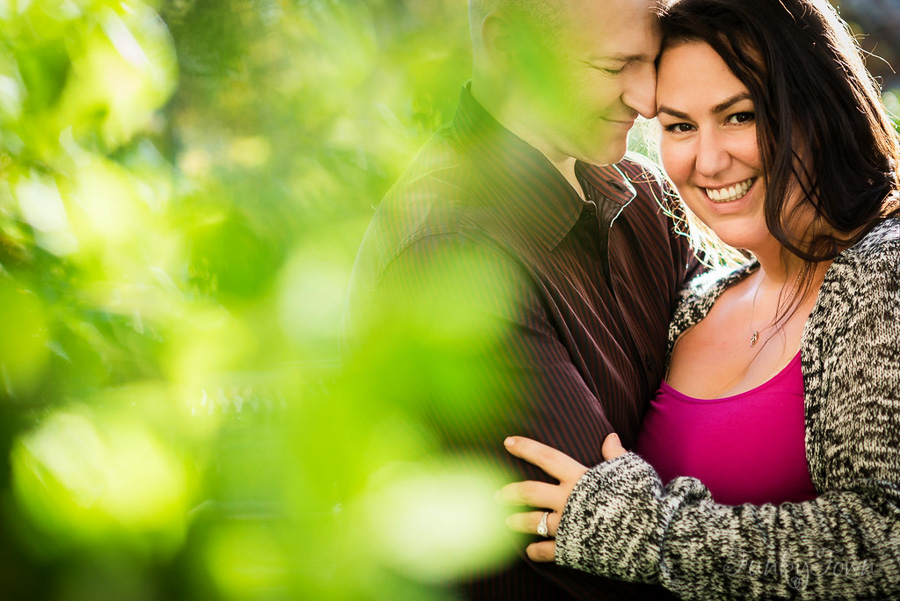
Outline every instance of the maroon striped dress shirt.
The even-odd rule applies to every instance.
[[[464,88],[454,122],[439,131],[421,151],[378,208],[358,253],[344,319],[353,355],[366,358],[372,402],[423,419],[447,450],[474,454],[491,467],[505,470],[506,478],[547,478],[535,469],[506,454],[501,443],[507,434],[527,435],[557,447],[590,467],[602,461],[601,446],[606,435],[615,430],[627,448],[634,444],[640,422],[661,379],[668,323],[677,292],[696,266],[685,238],[674,233],[672,223],[655,201],[663,194],[656,172],[643,161],[627,158],[615,166],[577,165],[577,174],[588,197],[586,203],[542,154],[499,125]],[[525,556],[499,572],[474,576],[461,587],[468,599],[639,599],[672,598],[662,588],[617,582],[551,565],[530,563]],[[510,538],[521,549],[526,541]]]

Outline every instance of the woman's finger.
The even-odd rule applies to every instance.
[[[561,517],[559,513],[555,511],[551,512],[534,511],[512,514],[506,518],[506,524],[509,529],[513,531],[528,534],[538,535],[538,527],[545,513],[548,513],[547,524],[548,532],[547,537],[555,537],[560,521]]]
[[[533,481],[526,481],[508,484],[497,492],[496,499],[504,504],[513,505],[520,505],[541,508],[548,508],[552,510],[561,510],[564,506],[568,496],[568,491],[563,491],[558,485]]]
[[[555,558],[555,548],[556,544],[554,540],[549,540],[530,544],[526,549],[526,553],[531,560],[535,562],[553,562]]]
[[[537,466],[553,477],[560,481],[576,481],[586,472],[587,468],[567,455],[553,448],[528,438],[513,436],[506,439],[504,444],[510,453]]]
[[[627,451],[621,444],[621,442],[617,434],[613,433],[606,437],[601,450],[603,455],[604,459],[608,461],[627,453]]]

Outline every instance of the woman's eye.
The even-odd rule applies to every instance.
[[[679,134],[680,133],[685,133],[690,131],[694,128],[690,124],[686,123],[675,123],[665,126],[664,125],[664,130],[669,133]]]
[[[727,122],[730,123],[739,124],[748,123],[754,121],[756,115],[752,112],[740,112],[732,115],[728,118]]]

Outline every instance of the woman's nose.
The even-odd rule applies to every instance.
[[[721,136],[718,132],[710,131],[700,133],[697,150],[696,163],[696,169],[701,175],[711,178],[725,170],[730,164],[731,160],[731,156]]]

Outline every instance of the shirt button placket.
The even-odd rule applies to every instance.
[[[593,203],[589,202],[585,202],[584,206],[581,213],[580,219],[584,222],[588,222],[596,217],[596,207]]]

